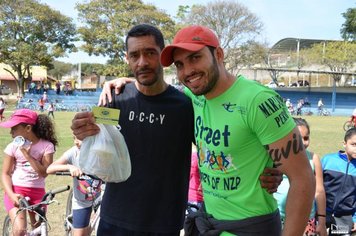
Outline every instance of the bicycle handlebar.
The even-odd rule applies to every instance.
[[[67,191],[71,188],[70,187],[69,185],[61,187],[60,187],[56,189],[48,191],[50,192],[50,193],[54,195],[55,194],[60,193],[66,191]]]
[[[67,176],[71,176],[71,173],[68,171],[62,171],[60,172],[56,172],[55,175]]]
[[[71,188],[70,187],[68,184],[67,186],[56,188],[58,189],[54,189],[47,192],[45,194],[42,198],[42,202],[44,201],[48,201],[52,200],[55,196],[55,194],[60,193],[66,191],[67,191]],[[50,199],[47,199],[48,198]]]
[[[19,204],[20,208],[28,208],[30,205],[28,201],[29,199],[28,197],[24,197],[19,199]]]
[[[90,177],[92,179],[97,180],[101,180],[100,178],[94,175],[84,173],[80,176],[76,176],[78,177],[76,178],[81,180],[88,179],[85,177]],[[62,176],[71,176],[71,173],[68,171],[59,171],[61,172],[56,172],[55,175]]]
[[[30,199],[27,197],[22,197],[19,201],[20,210],[33,210],[41,212],[41,214],[45,215],[44,214],[44,212],[40,211],[40,206],[43,205],[49,205],[52,201],[56,194],[59,193],[67,191],[71,188],[70,187],[69,185],[61,187],[51,190],[45,193],[43,197],[42,198],[41,202],[36,204],[30,205],[28,201]]]

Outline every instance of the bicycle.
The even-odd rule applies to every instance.
[[[36,235],[44,236],[48,236],[48,232],[50,231],[51,227],[46,217],[46,211],[45,206],[49,205],[58,201],[53,200],[56,194],[70,190],[70,186],[66,186],[62,187],[46,192],[42,198],[41,202],[36,204],[30,205],[28,201],[28,197],[20,198],[20,205],[19,209],[16,214],[15,219],[20,213],[24,211],[31,212],[35,213],[36,222],[34,223],[35,227],[31,230],[26,232],[26,236],[32,236]],[[7,215],[4,220],[3,227],[3,236],[8,236],[12,235],[13,227],[10,217]]]
[[[356,127],[354,122],[350,120],[346,121],[343,125],[344,132],[345,131],[346,131],[354,127]]]
[[[312,116],[313,114],[313,112],[309,109],[311,108],[307,108],[306,110],[302,112],[303,115],[308,116]]]
[[[24,109],[24,108],[32,110],[39,110],[39,107],[37,106],[36,105],[33,101],[34,100],[30,99],[27,101],[23,102],[23,101],[18,103],[16,107],[16,109]]]
[[[93,201],[92,208],[92,214],[90,218],[89,227],[89,235],[96,231],[99,224],[100,216],[100,207],[102,199],[104,192],[105,184],[104,182],[101,186],[102,190],[99,196]],[[65,234],[67,236],[71,236],[72,234],[73,224],[72,226],[73,215],[72,206],[73,190],[71,190],[68,195],[65,216],[64,224]],[[99,180],[101,180],[95,176],[87,174],[83,174],[82,176],[76,178],[80,179],[84,179],[89,178]],[[71,176],[70,172],[56,172],[56,175],[65,176]]]
[[[64,102],[62,101],[60,102],[56,100],[56,102],[54,104],[55,110],[58,111],[70,111],[70,109],[68,105],[64,104]]]
[[[92,109],[92,105],[88,104],[77,103],[69,107],[70,111],[78,112],[89,111],[93,110]]]
[[[319,108],[318,115],[321,116],[330,116],[331,115],[330,111],[326,110],[328,109],[322,108],[320,110]]]

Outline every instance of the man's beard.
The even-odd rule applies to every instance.
[[[195,90],[195,92],[192,91],[194,94],[198,96],[207,94],[208,93],[214,88],[220,75],[220,74],[215,57],[213,57],[213,63],[209,68],[207,75],[208,75],[208,84],[200,90]]]
[[[159,68],[155,70],[155,71],[153,79],[148,79],[150,80],[145,79],[141,80],[142,79],[139,79],[137,75],[135,77],[137,81],[140,85],[147,86],[151,86],[155,84],[160,78],[160,76],[164,75],[163,74],[163,68],[161,65]]]

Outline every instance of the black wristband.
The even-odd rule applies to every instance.
[[[318,217],[326,217],[326,215],[321,214],[317,214]]]

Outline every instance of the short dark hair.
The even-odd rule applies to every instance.
[[[354,127],[346,131],[344,138],[345,143],[346,142],[355,135],[356,135],[356,128]]]
[[[165,47],[163,35],[161,31],[159,29],[152,25],[148,24],[140,24],[131,28],[128,33],[125,41],[126,51],[128,48],[128,39],[131,37],[151,36],[153,36],[157,45],[159,46],[162,51],[164,47]]]

